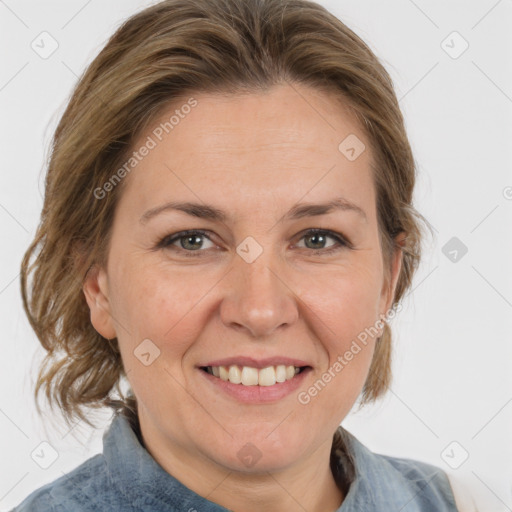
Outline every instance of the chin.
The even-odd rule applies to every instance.
[[[216,443],[212,457],[216,462],[232,471],[251,473],[270,472],[280,471],[293,463],[304,454],[304,436],[291,429],[289,425],[279,424],[282,418],[270,426],[266,423],[263,428],[260,424],[251,429],[245,429],[241,432],[231,432],[233,436],[226,446],[220,446]],[[207,445],[208,452],[212,452],[212,445]]]

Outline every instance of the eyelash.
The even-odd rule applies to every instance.
[[[301,237],[301,239],[307,236],[318,234],[332,238],[338,243],[327,249],[309,249],[309,252],[313,255],[328,255],[344,248],[352,248],[351,243],[341,235],[335,232],[328,230],[316,228],[313,228],[306,231]],[[196,235],[203,236],[212,242],[213,242],[206,231],[200,230],[187,230],[171,235],[167,235],[158,242],[156,249],[171,248],[172,244],[180,239]],[[200,257],[202,252],[206,252],[202,250],[191,251],[176,247],[172,247],[172,249],[182,253],[187,257]]]

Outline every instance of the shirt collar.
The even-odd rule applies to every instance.
[[[128,503],[141,505],[143,509],[154,508],[162,512],[195,509],[204,512],[226,512],[227,509],[200,496],[182,484],[159,465],[141,443],[137,420],[121,414],[117,414],[103,437],[104,455],[111,485],[115,486]],[[344,478],[349,480],[339,483],[343,489],[349,487],[344,500],[337,512],[353,512],[363,510],[367,512],[381,511],[384,503],[387,510],[400,510],[422,490],[406,485],[402,474],[387,461],[385,456],[376,455],[369,450],[351,434],[340,426],[337,431],[332,456],[336,479]]]
[[[192,509],[208,512],[226,512],[227,509],[200,496],[186,487],[162,468],[140,442],[129,421],[124,415],[118,414],[114,418],[109,428],[103,436],[103,453],[106,461],[109,483],[117,489],[127,503],[133,506],[139,505],[141,510],[158,510],[162,512],[169,512],[179,510],[186,511]]]
[[[337,430],[342,433],[347,451],[354,460],[355,475],[350,487],[349,491],[337,512],[354,512],[362,510],[366,512],[379,512],[383,510],[394,510],[406,512],[420,512],[420,501],[427,507],[421,510],[438,511],[456,511],[455,505],[444,501],[451,493],[447,479],[443,477],[443,473],[438,467],[408,459],[402,459],[375,453],[371,451],[347,431],[341,427]],[[432,482],[433,486],[428,485]]]

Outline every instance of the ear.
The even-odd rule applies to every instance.
[[[116,333],[112,317],[107,282],[107,275],[105,269],[94,266],[88,272],[83,285],[83,291],[90,310],[90,314],[91,322],[98,333],[106,339],[111,339],[116,338]]]
[[[391,268],[384,270],[389,273],[387,279],[385,279],[381,294],[380,313],[381,315],[386,316],[386,314],[389,310],[391,308],[402,265],[403,254],[402,249],[405,243],[405,233],[401,232],[394,239],[395,243],[391,257],[391,261],[389,263]]]

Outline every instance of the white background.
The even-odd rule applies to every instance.
[[[512,258],[512,40],[512,2],[508,0],[463,1],[381,0],[323,0],[324,4],[369,44],[393,77],[420,173],[415,204],[436,229],[435,238],[426,241],[424,260],[400,316],[392,324],[395,334],[394,380],[390,394],[376,405],[350,415],[343,424],[373,451],[428,461],[461,478],[471,490],[482,512],[512,511],[512,346],[509,339],[512,325],[512,287],[510,265]],[[69,433],[49,412],[46,418],[37,417],[33,399],[34,377],[43,352],[22,311],[19,287],[19,267],[23,254],[35,232],[41,208],[45,164],[50,138],[75,82],[122,20],[152,2],[139,0],[90,0],[32,1],[0,0],[0,141],[1,145],[0,202],[0,317],[2,336],[0,390],[0,510],[9,510],[35,489],[61,476],[101,450],[102,429],[95,431],[79,425]],[[47,59],[42,59],[30,46],[43,30],[49,32],[60,47]],[[41,469],[30,456],[43,440],[50,443],[59,456],[48,469]],[[469,249],[454,263],[441,250],[455,236]],[[452,58],[464,45],[456,30],[470,46],[459,58]],[[451,469],[462,460],[467,451],[469,458],[457,469]],[[108,415],[103,415],[103,425],[108,425]]]

